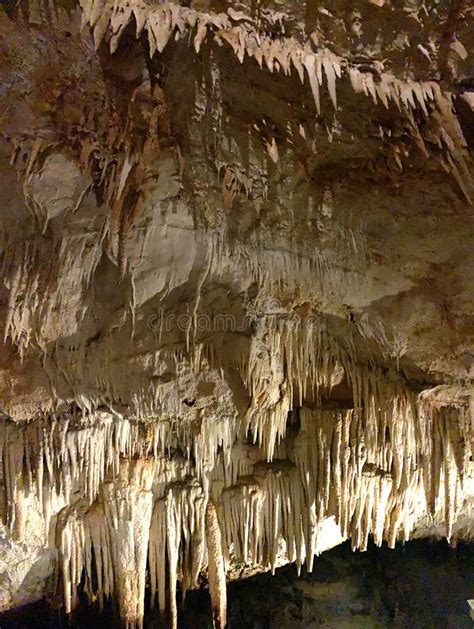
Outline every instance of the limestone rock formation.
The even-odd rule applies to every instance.
[[[0,347],[0,611],[49,595],[72,615],[83,593],[99,608],[112,599],[124,627],[142,627],[146,592],[169,626],[177,626],[179,592],[209,585],[215,627],[226,626],[225,582],[292,561],[312,568],[319,553],[349,538],[354,549],[365,549],[370,536],[379,545],[429,535],[471,539],[474,531],[473,400],[474,362],[473,66],[474,14],[469,2],[425,0],[291,0],[154,2],[150,0],[10,0],[0,10],[1,53],[0,126],[0,324],[3,342]]]

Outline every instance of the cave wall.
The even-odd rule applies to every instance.
[[[365,550],[370,536],[378,544],[428,535],[470,539],[473,527],[472,394],[474,343],[473,297],[472,138],[472,10],[456,2],[450,8],[431,3],[374,1],[305,3],[162,3],[86,0],[77,4],[23,2],[1,9],[2,54],[0,108],[1,245],[0,454],[2,460],[0,598],[3,610],[55,591],[66,614],[72,613],[83,590],[98,606],[113,598],[125,626],[142,624],[147,578],[155,605],[176,625],[176,582],[185,590],[209,583],[216,627],[225,623],[225,582],[289,562],[312,567],[315,556],[349,538],[354,549]]]

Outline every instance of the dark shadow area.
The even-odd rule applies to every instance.
[[[460,544],[453,549],[444,541],[420,540],[398,545],[394,550],[370,544],[367,553],[352,552],[348,542],[316,558],[312,574],[304,571],[298,576],[295,566],[288,566],[277,570],[275,576],[265,573],[228,585],[228,629],[282,629],[328,627],[340,629],[344,627],[364,628],[393,627],[416,629],[472,629],[467,600],[474,597],[474,544]],[[72,627],[86,628],[113,627],[114,623],[111,604],[101,615],[88,606],[83,598],[79,609],[70,624],[59,618],[45,601],[0,615],[0,629],[32,629]],[[209,592],[203,590],[188,593],[179,613],[181,629],[211,628]],[[154,611],[148,611],[145,621],[145,628],[157,628],[161,626]]]
[[[352,552],[348,543],[334,549],[315,559],[314,569],[311,575],[303,571],[299,578],[294,565],[279,569],[274,576],[263,574],[229,585],[229,627],[255,629],[327,627],[339,628],[346,627],[409,627],[414,629],[427,628],[473,628],[466,599],[474,598],[474,548],[472,544],[461,544],[454,550],[444,541],[421,541],[398,544],[394,550],[370,544],[367,553]],[[209,604],[206,592],[189,593],[182,615],[182,627],[211,627],[202,609]]]

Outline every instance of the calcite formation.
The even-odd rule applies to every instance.
[[[1,10],[0,188],[0,330],[0,482],[0,610],[8,610],[46,595],[69,616],[85,597],[99,608],[112,601],[123,627],[142,627],[149,603],[168,626],[177,627],[180,600],[190,588],[209,587],[215,628],[226,625],[226,582],[290,562],[315,570],[319,553],[349,539],[354,550],[365,550],[370,537],[379,545],[424,536],[471,539],[474,531],[473,400],[474,352],[473,83],[472,75],[473,11],[468,3],[409,0],[259,1],[196,0],[171,3],[133,0],[7,1]]]

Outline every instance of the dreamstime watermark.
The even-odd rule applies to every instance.
[[[150,331],[161,334],[176,331],[188,332],[192,330],[203,333],[214,332],[234,332],[241,333],[249,330],[255,322],[255,318],[247,315],[239,318],[229,313],[217,313],[213,315],[198,313],[195,315],[187,313],[185,314],[166,313],[161,309],[159,309],[150,315],[147,320],[147,326]]]
[[[266,304],[265,310],[257,313],[245,314],[241,316],[237,316],[231,313],[186,313],[178,314],[171,312],[166,312],[161,308],[150,314],[147,320],[147,328],[155,334],[169,333],[179,331],[187,333],[191,330],[202,333],[214,333],[225,332],[246,333],[260,321],[273,319],[277,321],[285,321],[286,323],[309,326],[322,323],[320,314],[316,313],[306,304],[293,309],[289,312],[282,309],[280,304],[272,302]]]

